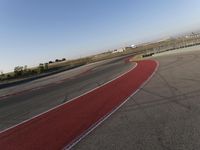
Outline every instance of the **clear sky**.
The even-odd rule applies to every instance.
[[[179,33],[200,29],[200,0],[0,0],[0,70],[6,72],[13,69],[16,65],[26,65],[30,66],[39,64],[41,62],[46,62],[64,57],[68,59],[75,58],[96,53],[105,50],[145,41],[150,41],[156,39],[173,35]]]

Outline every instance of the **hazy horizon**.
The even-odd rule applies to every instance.
[[[0,58],[0,71],[7,72],[12,71],[15,66],[25,66],[23,65],[34,66],[52,60],[63,58],[70,59],[86,56],[102,52],[107,50],[130,45],[140,43],[156,40],[188,32],[199,30],[200,21],[199,17],[200,13],[200,1],[196,0],[173,0],[165,1],[153,0],[149,1],[141,0],[122,0],[116,1],[112,0],[108,1],[104,0],[84,0],[86,1],[70,0],[66,1],[62,0],[58,1],[52,0],[28,0],[2,0],[0,4],[0,49],[1,53]]]

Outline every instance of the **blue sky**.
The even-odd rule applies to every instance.
[[[124,46],[135,43],[149,41],[189,31],[200,29],[200,0],[113,0],[0,0],[0,70],[6,72],[11,70],[18,65],[25,65],[32,66],[58,58],[65,58],[69,59],[97,53],[106,50]]]

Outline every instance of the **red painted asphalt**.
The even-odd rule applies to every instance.
[[[139,61],[137,67],[130,71],[124,75],[109,83],[76,99],[57,108],[50,111],[31,120],[13,128],[2,133],[0,133],[0,149],[5,150],[54,150],[61,149],[73,141],[87,130],[92,126],[114,110],[118,106],[122,103],[134,92],[150,77],[155,70],[157,63],[152,60],[146,60],[142,61]]]

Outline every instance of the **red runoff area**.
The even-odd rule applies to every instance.
[[[0,134],[0,149],[5,150],[14,150],[18,149],[23,150],[51,150],[61,149],[67,145],[71,144],[90,129],[96,124],[109,114],[116,108],[121,104],[132,94],[152,75],[155,70],[157,66],[156,62],[152,60],[145,60],[143,61],[139,61],[137,66],[133,69],[124,75],[111,82],[72,101],[61,106],[20,125],[15,127]]]

